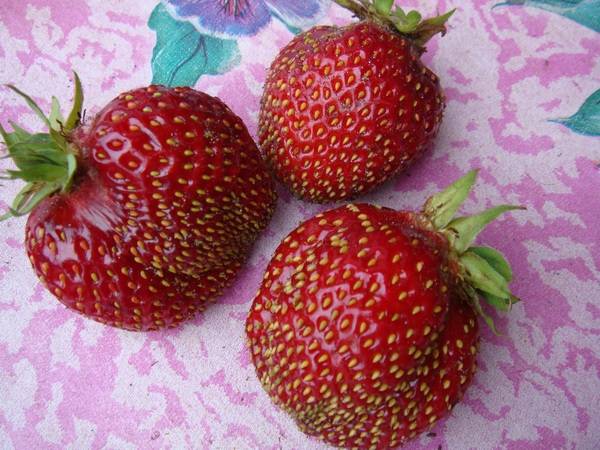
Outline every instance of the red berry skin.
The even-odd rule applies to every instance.
[[[168,89],[157,85],[122,94],[106,106],[89,125],[76,130],[72,140],[79,151],[80,173],[72,191],[45,199],[29,216],[26,232],[27,251],[37,274],[62,303],[104,323],[131,330],[148,330],[175,325],[203,309],[232,281],[257,236],[269,221],[276,199],[272,181],[256,147],[244,125],[220,100],[188,88]]]
[[[270,68],[262,100],[259,121],[259,141],[262,150],[277,177],[299,197],[316,202],[328,202],[353,198],[374,188],[421,157],[438,133],[445,105],[438,78],[420,60],[420,51],[410,41],[371,22],[360,22],[343,28],[320,26],[299,35],[282,50]]]
[[[262,284],[254,300],[246,325],[252,357],[259,379],[272,399],[293,417],[302,430],[335,446],[384,449],[400,445],[429,427],[460,400],[474,373],[478,328],[472,309],[454,297],[447,259],[448,244],[445,238],[429,229],[425,219],[415,214],[366,205],[349,205],[320,215],[302,224],[281,243],[268,267]]]

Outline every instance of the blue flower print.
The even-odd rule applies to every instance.
[[[325,0],[184,0],[165,0],[166,7],[174,17],[189,21],[202,33],[223,38],[235,38],[241,36],[250,36],[255,34],[267,25],[274,16],[290,27],[297,29],[302,29],[315,23],[324,9]]]
[[[216,75],[226,73],[238,64],[241,58],[237,42],[237,38],[255,35],[275,18],[284,23],[289,30],[295,33],[315,24],[324,11],[328,0],[163,0],[154,10],[148,22],[149,27],[156,32],[157,39],[152,58],[153,83],[171,86],[193,86],[202,75]]]

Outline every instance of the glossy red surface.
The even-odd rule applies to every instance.
[[[403,443],[433,423],[460,399],[474,370],[477,334],[477,326],[472,309],[451,297],[451,278],[446,262],[447,241],[440,235],[422,228],[420,216],[362,204],[338,208],[306,221],[281,243],[268,267],[261,287],[255,298],[247,322],[247,329],[253,360],[261,383],[274,401],[292,415],[304,431],[339,446],[383,449]]]
[[[285,47],[271,66],[262,100],[259,121],[259,137],[261,148],[278,177],[298,196],[314,201],[323,202],[352,198],[375,187],[422,155],[437,133],[441,122],[444,104],[438,79],[420,60],[418,52],[409,41],[372,23],[363,22],[343,28],[320,26],[301,34]]]
[[[258,234],[267,224],[275,204],[273,183],[245,126],[220,100],[187,88],[168,89],[153,86],[122,94],[103,109],[90,125],[79,129],[73,138],[80,149],[80,171],[75,187],[71,192],[49,198],[30,215],[27,227],[27,249],[35,270],[54,294],[66,305],[103,322],[129,329],[151,329],[175,324],[204,308],[205,304],[216,297],[234,276]]]

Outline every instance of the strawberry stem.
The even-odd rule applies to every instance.
[[[455,219],[448,224],[445,228],[453,231],[448,235],[455,237],[452,243],[455,250],[461,254],[467,251],[479,233],[490,223],[504,213],[513,210],[521,210],[525,208],[519,206],[505,205],[494,207],[474,216],[462,217]]]
[[[451,222],[454,216],[467,197],[475,183],[478,174],[477,170],[473,170],[450,186],[444,191],[429,198],[424,207],[424,212],[427,216],[431,217],[434,225],[438,229],[443,228]]]
[[[486,226],[505,212],[524,209],[519,206],[503,205],[491,208],[481,213],[471,216],[453,218],[472,190],[477,177],[477,171],[472,171],[441,192],[431,197],[425,204],[423,214],[429,219],[436,230],[447,237],[450,247],[450,252],[461,292],[496,333],[496,329],[491,317],[485,314],[480,302],[481,297],[491,306],[502,311],[508,311],[519,299],[511,293],[509,286],[513,276],[512,269],[502,254],[493,248],[472,246],[473,242]]]
[[[350,11],[355,15],[362,19],[367,17],[368,11],[364,6],[362,6],[353,0],[332,0],[336,3],[342,7]]]
[[[411,40],[420,48],[424,48],[427,42],[434,36],[439,33],[443,35],[447,32],[446,24],[455,11],[454,9],[444,14],[424,20],[419,12],[414,10],[406,12],[401,8],[394,5],[394,0],[332,0],[337,4],[350,11],[361,20],[371,20],[396,32]]]
[[[26,103],[44,123],[48,129],[48,133],[29,133],[17,124],[10,121],[13,131],[9,132],[0,125],[0,134],[7,148],[8,154],[15,164],[18,170],[6,170],[2,179],[15,180],[19,179],[28,183],[16,196],[8,212],[0,217],[0,221],[5,220],[11,217],[26,215],[45,198],[57,192],[65,192],[70,189],[77,169],[76,150],[69,141],[69,136],[79,124],[83,101],[83,93],[80,80],[76,73],[74,75],[75,85],[74,104],[64,124],[58,100],[53,96],[50,115],[46,116],[34,100],[16,87],[10,85],[6,86],[26,101]]]

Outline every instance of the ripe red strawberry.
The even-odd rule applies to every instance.
[[[493,325],[480,306],[480,296],[499,309],[506,310],[517,300],[507,287],[512,276],[509,266],[500,253],[485,247],[470,247],[471,243],[486,224],[513,207],[501,206],[472,217],[452,218],[474,184],[476,173],[472,172],[442,193],[431,198],[422,213],[399,211],[364,204],[350,205],[329,211],[304,222],[281,243],[268,267],[261,287],[254,300],[246,325],[253,360],[259,379],[274,402],[290,414],[304,432],[341,447],[385,449],[402,444],[429,427],[448,412],[461,398],[475,372],[478,335],[477,311]]]
[[[326,202],[353,198],[372,189],[407,167],[424,153],[437,135],[445,105],[438,77],[420,61],[424,43],[438,32],[445,33],[445,23],[452,13],[420,22],[421,16],[414,11],[406,15],[401,9],[391,10],[393,1],[363,1],[361,6],[353,0],[335,1],[352,10],[363,20],[343,28],[327,26],[319,26],[299,35],[281,51],[270,68],[262,99],[259,120],[259,141],[263,152],[277,177],[299,197],[316,202]]]
[[[21,93],[50,129],[49,134],[30,134],[15,124],[12,134],[0,128],[10,154],[19,170],[7,172],[10,179],[22,179],[28,182],[7,216],[31,213],[26,227],[26,248],[35,271],[51,292],[65,305],[104,323],[131,330],[146,330],[175,325],[202,309],[221,292],[234,277],[258,234],[267,224],[275,204],[272,181],[244,124],[218,99],[188,88],[169,88],[152,86],[123,93],[111,102],[88,124],[79,124],[82,99],[80,82],[76,79],[75,107],[66,120],[60,118],[58,102],[54,101],[50,118],[46,118],[30,98]]]

